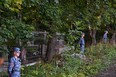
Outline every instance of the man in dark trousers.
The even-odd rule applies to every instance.
[[[85,33],[82,33],[81,37],[79,42],[80,46],[81,53],[84,53],[85,49],[85,43],[84,36],[85,38]]]
[[[10,59],[9,65],[8,69],[9,77],[20,77],[20,74],[21,62],[20,58],[18,58],[20,55],[20,48],[16,47],[14,49],[14,56],[11,58]]]

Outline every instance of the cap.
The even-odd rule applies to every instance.
[[[20,53],[20,48],[16,47],[14,48],[14,52],[16,52]]]

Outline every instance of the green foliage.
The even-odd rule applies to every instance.
[[[30,25],[28,25],[24,23],[19,21],[19,20],[11,18],[12,19],[2,19],[1,21],[0,34],[0,39],[1,37],[0,43],[3,44],[4,42],[8,42],[11,38],[11,40],[16,40],[20,39],[25,40],[28,38],[30,38],[30,35],[31,33],[34,29],[34,27]]]
[[[66,38],[67,44],[72,45],[74,45],[78,43],[79,37],[80,35],[81,37],[81,32],[76,30],[69,30],[67,34],[66,32]]]
[[[53,62],[44,64],[44,63],[34,65],[34,66],[23,67],[22,69],[21,76],[24,77],[39,77],[37,76],[44,77],[92,77],[97,74],[101,71],[108,67],[109,65],[113,63],[114,59],[116,58],[116,54],[115,50],[116,48],[110,45],[106,45],[100,44],[95,47],[93,46],[88,48],[88,52],[86,54],[87,60],[83,60],[75,58],[74,58],[70,56],[72,54],[65,55],[63,59],[64,59],[63,62],[64,63],[63,66],[58,66],[56,62],[54,60]],[[4,75],[3,74],[8,75],[4,73],[2,73],[2,75],[4,77]],[[95,52],[99,53],[95,55],[94,52]],[[66,54],[68,53],[63,53]],[[97,47],[97,51],[96,49]]]
[[[62,66],[56,66],[58,65],[54,63],[56,62],[53,62],[49,64],[39,64],[32,66],[23,68],[25,69],[23,70],[22,71],[22,77],[31,77],[35,76],[46,77],[54,77],[52,76],[57,77],[92,77],[97,74],[98,74],[98,72],[104,69],[109,66],[112,62],[112,58],[113,60],[116,56],[115,47],[113,47],[109,45],[106,45],[100,44],[95,47],[94,46],[89,48],[88,49],[89,52],[86,53],[88,60],[86,61],[71,57],[70,54],[64,56],[64,61],[63,59],[64,65]],[[95,52],[99,53],[95,55],[94,52]],[[94,50],[97,48],[99,50]],[[105,51],[104,49],[105,46]]]
[[[0,72],[0,77],[8,77],[8,74],[5,72]]]
[[[80,31],[81,31],[88,28],[89,27],[102,30],[107,28],[105,27],[110,24],[113,31],[112,32],[116,30],[116,21],[115,23],[116,15],[116,7],[115,0],[98,0],[94,1],[90,0],[44,0],[0,0],[0,45],[6,44],[11,46],[11,42],[10,44],[7,43],[14,41],[13,43],[20,39],[25,40],[31,38],[30,34],[34,29],[34,28],[38,31],[47,31],[51,34],[55,32],[61,32],[66,34],[66,39],[67,43],[72,45],[76,42],[77,45],[76,39],[77,41],[80,34],[79,30]],[[29,77],[40,75],[40,77],[50,76],[54,76],[59,77],[57,76],[64,77],[74,77],[78,74],[78,77],[83,77],[88,76],[92,74],[96,74],[101,66],[102,66],[102,60],[109,62],[106,64],[110,64],[111,59],[114,57],[115,53],[113,48],[108,48],[104,46],[100,45],[101,46],[91,47],[87,50],[91,53],[87,53],[87,57],[89,57],[90,58],[89,65],[85,65],[87,64],[83,62],[80,65],[80,60],[78,60],[71,58],[66,58],[66,64],[63,68],[57,67],[56,66],[52,64],[45,65],[37,65],[39,66],[38,68],[34,67],[33,68],[31,67],[24,69],[24,77],[26,72],[31,74],[25,75]],[[105,58],[108,57],[108,61],[103,59],[107,59]],[[28,71],[31,69],[35,70],[33,71]],[[106,48],[107,48],[107,49],[103,49]],[[79,71],[74,71],[77,70]]]
[[[21,12],[19,11],[23,8],[21,8],[22,2],[24,0],[4,0],[4,6],[12,11],[19,12]]]
[[[114,32],[116,27],[115,26],[116,12],[115,7],[115,0],[110,1],[106,0],[99,0],[95,1],[87,0],[71,0],[73,1],[67,0],[62,0],[64,1],[59,0],[53,1],[55,0],[49,1],[51,0],[1,0],[0,3],[0,11],[1,17],[6,18],[10,18],[14,17],[18,19],[19,20],[21,20],[27,24],[32,25],[34,26],[37,31],[47,31],[51,34],[55,32],[59,32],[66,33],[66,34],[71,36],[69,36],[69,40],[71,37],[71,41],[70,39],[71,42],[73,37],[75,41],[75,37],[70,35],[71,33],[68,32],[71,30],[75,30],[75,32],[78,36],[78,31],[86,29],[87,31],[88,27],[89,27],[97,29],[103,30],[102,28],[106,29],[106,26],[110,24],[113,31],[111,32]]]

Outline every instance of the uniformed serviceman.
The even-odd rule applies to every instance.
[[[79,42],[80,46],[81,53],[84,53],[85,48],[84,50],[85,46],[85,42],[84,37],[85,37],[85,33],[82,33],[81,37]]]
[[[106,43],[107,43],[108,39],[107,35],[108,33],[108,31],[105,31],[105,34],[103,36],[103,42]]]
[[[20,58],[18,58],[20,55],[20,48],[16,47],[15,49],[14,47],[14,55],[10,60],[8,69],[9,77],[20,77],[20,74],[21,62]]]

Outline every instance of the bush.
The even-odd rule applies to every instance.
[[[99,44],[96,46],[92,46],[88,48],[87,49],[88,52],[86,52],[86,56],[88,59],[88,61],[84,60],[86,61],[83,60],[71,57],[69,52],[65,53],[63,54],[67,54],[68,53],[68,55],[65,55],[64,58],[64,65],[60,67],[55,64],[55,61],[49,64],[38,64],[34,66],[24,68],[22,77],[37,77],[35,76],[44,77],[92,77],[92,76],[97,74],[100,70],[102,70],[108,66],[110,64],[111,64],[113,58],[116,57],[115,47],[113,47],[110,45],[105,45]]]
[[[85,59],[87,60],[82,60],[78,58],[74,58],[69,55],[72,55],[68,52],[63,53],[66,54],[68,53],[68,55],[66,55],[62,58],[65,60],[59,61],[64,64],[62,65],[58,65],[55,60],[50,63],[44,64],[45,63],[39,64],[37,64],[33,66],[26,67],[22,69],[22,77],[92,77],[97,74],[101,71],[107,67],[111,64],[114,58],[116,58],[116,53],[115,51],[116,47],[114,47],[110,45],[105,45],[99,44],[96,46],[92,46],[88,48],[87,49],[88,52],[85,53],[87,58]]]

